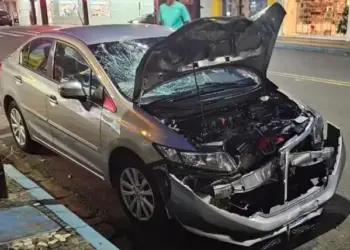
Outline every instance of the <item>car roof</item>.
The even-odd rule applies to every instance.
[[[102,43],[118,41],[129,40],[141,39],[155,37],[159,37],[168,36],[172,31],[164,26],[149,24],[113,24],[111,25],[103,25],[81,26],[65,28],[58,29],[49,31],[49,34],[53,32],[76,37],[83,41],[88,45]]]

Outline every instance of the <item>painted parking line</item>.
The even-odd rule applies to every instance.
[[[5,32],[0,32],[0,35],[10,36],[17,37],[23,37],[23,35],[16,34]]]
[[[118,248],[87,224],[76,215],[63,205],[59,204],[48,204],[44,206],[52,211],[57,217],[67,224],[77,232],[82,238],[93,246],[97,250],[120,250]],[[4,164],[4,169],[7,176],[8,176],[28,191],[30,196],[39,202],[43,200],[55,200],[53,197],[40,187],[34,182],[24,175],[13,166],[12,165]]]
[[[37,34],[27,32],[15,31],[11,31],[11,33],[13,33],[25,35],[35,36]]]
[[[289,78],[292,78],[296,80],[301,80],[314,82],[323,83],[334,85],[350,87],[350,82],[348,81],[344,81],[331,79],[314,77],[300,75],[296,74],[280,72],[272,71],[268,71],[268,74]]]

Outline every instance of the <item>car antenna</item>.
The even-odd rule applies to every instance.
[[[197,91],[198,97],[199,102],[201,111],[201,115],[204,127],[204,132],[206,135],[207,131],[207,124],[205,118],[203,106],[201,99],[200,92],[197,79],[197,72],[198,64],[199,63],[195,62],[193,64],[193,70],[195,83]]]

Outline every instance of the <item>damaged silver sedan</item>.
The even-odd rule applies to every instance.
[[[42,33],[25,44],[2,63],[0,75],[0,98],[9,120],[16,144],[25,151],[33,151],[35,142],[43,144],[105,180],[118,191],[125,213],[137,224],[152,226],[167,221],[169,217],[177,220],[188,230],[196,234],[226,242],[248,246],[283,233],[289,233],[291,229],[321,214],[324,205],[335,193],[343,171],[345,160],[344,142],[338,128],[321,117],[316,111],[297,102],[267,78],[267,70],[280,26],[286,13],[281,5],[276,3],[251,18],[237,17],[218,17],[197,19],[174,32],[164,27],[155,25],[132,24],[74,27]]]
[[[141,107],[171,129],[182,135],[191,146],[170,146],[166,143],[154,145],[167,162],[159,164],[157,169],[170,181],[162,188],[169,187],[169,193],[162,192],[168,214],[176,219],[188,230],[196,234],[222,241],[245,246],[249,246],[283,233],[289,234],[290,230],[321,214],[323,205],[334,195],[343,170],[345,159],[344,143],[338,128],[331,123],[327,123],[326,140],[324,136],[324,120],[316,111],[293,100],[266,77],[266,72],[279,28],[286,13],[279,4],[274,4],[250,19],[242,18],[214,18],[197,20],[171,35],[166,41],[155,46],[147,53],[139,68],[140,81],[139,90],[145,99],[164,93],[179,92],[190,84],[198,84],[191,92],[142,104]],[[139,92],[136,84],[134,94]],[[154,86],[162,81],[162,86]]]

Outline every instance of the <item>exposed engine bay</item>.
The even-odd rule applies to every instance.
[[[233,105],[218,108],[214,110],[208,110],[203,113],[184,116],[159,107],[154,107],[149,112],[154,115],[159,121],[181,134],[199,150],[217,149],[226,152],[234,159],[238,166],[238,171],[230,175],[220,175],[213,173],[205,174],[201,172],[188,174],[184,169],[173,168],[176,178],[210,204],[227,211],[248,217],[258,212],[269,214],[275,212],[281,205],[313,190],[321,187],[327,183],[327,177],[334,163],[335,147],[324,147],[322,137],[321,143],[314,143],[314,133],[309,135],[290,152],[287,159],[281,154],[280,149],[290,140],[305,132],[308,126],[313,126],[317,123],[311,112],[300,107],[280,92],[273,92],[268,94],[263,92],[258,96],[242,102],[237,102]],[[286,174],[285,167],[286,161],[288,161],[289,169]],[[288,189],[285,189],[285,179],[288,179]]]
[[[281,94],[276,93],[274,94],[264,95],[258,96],[251,100],[231,106],[208,111],[204,113],[204,117],[199,113],[184,117],[178,114],[169,114],[166,109],[162,109],[162,113],[158,110],[154,110],[159,120],[170,128],[181,134],[200,150],[205,150],[209,148],[216,148],[228,152],[235,160],[239,165],[239,169],[244,172],[260,166],[263,161],[275,154],[282,145],[290,138],[296,134],[300,133],[305,129],[307,117],[302,115],[300,108]]]

